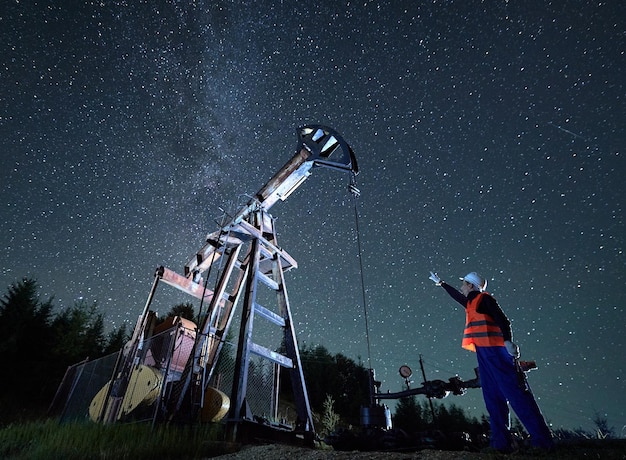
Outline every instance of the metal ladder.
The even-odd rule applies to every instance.
[[[252,420],[247,403],[248,374],[253,356],[268,360],[275,365],[276,377],[273,382],[271,416],[276,421],[278,414],[278,398],[281,370],[285,368],[291,383],[297,418],[295,432],[306,436],[314,434],[314,428],[289,301],[285,285],[284,272],[297,266],[297,262],[277,244],[274,218],[266,211],[258,209],[252,211],[225,234],[221,231],[209,236],[207,245],[196,255],[194,262],[186,267],[186,272],[213,263],[222,256],[225,260],[224,266],[217,278],[215,290],[200,289],[201,285],[192,281],[194,276],[182,276],[162,267],[158,273],[161,280],[207,301],[208,305],[206,318],[198,336],[202,339],[197,342],[193,358],[186,367],[183,377],[177,382],[170,398],[170,418],[175,417],[183,405],[185,397],[190,398],[192,405],[199,406],[199,400],[206,389],[216,367],[225,336],[231,324],[239,298],[243,294],[243,301],[231,400],[231,406],[227,424],[227,438],[233,441],[240,438],[239,426]],[[254,326],[256,318],[266,321],[280,330],[282,339],[281,352],[264,346],[255,341]],[[258,300],[261,289],[267,289],[275,294],[272,304],[261,305]],[[248,247],[242,260],[238,260],[244,246]],[[202,384],[200,390],[196,388],[201,380]],[[230,292],[225,292],[230,285]]]
[[[254,227],[257,231],[251,243],[247,259],[249,264],[246,283],[236,360],[233,390],[231,397],[231,410],[227,430],[227,437],[233,440],[238,437],[238,425],[249,417],[246,401],[249,365],[252,354],[273,362],[280,376],[280,369],[287,369],[291,382],[297,416],[295,431],[302,433],[314,433],[314,427],[290,307],[284,279],[284,264],[288,269],[295,265],[295,260],[277,246],[274,219],[265,211],[257,211],[253,217]],[[256,318],[267,321],[283,330],[281,353],[263,346],[254,341],[254,324]],[[260,304],[257,300],[260,289],[268,289],[276,293],[276,304],[272,306]],[[272,399],[272,417],[276,420],[278,411],[278,397]],[[279,379],[275,379],[273,392],[277,397],[278,391]]]

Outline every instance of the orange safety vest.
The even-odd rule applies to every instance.
[[[478,295],[472,300],[467,302],[466,311],[466,324],[462,343],[462,347],[470,351],[475,352],[477,346],[483,347],[504,346],[503,334],[500,328],[495,322],[491,316],[477,312],[477,308],[483,295],[488,294],[484,292]]]

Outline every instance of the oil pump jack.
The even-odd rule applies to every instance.
[[[282,427],[276,430],[311,442],[314,436],[314,428],[284,276],[284,272],[297,267],[297,262],[278,245],[275,221],[268,211],[276,202],[284,200],[299,187],[315,167],[326,167],[350,173],[354,177],[358,172],[357,161],[351,148],[335,130],[321,125],[309,125],[297,129],[298,142],[295,154],[238,212],[206,237],[206,243],[189,259],[182,275],[162,266],[156,270],[153,284],[130,341],[120,355],[111,380],[91,402],[90,417],[97,421],[111,422],[118,420],[146,401],[155,406],[155,417],[161,420],[192,419],[208,407],[213,421],[227,415],[226,432],[228,440],[245,440],[253,431],[261,428],[250,412],[247,402],[248,381],[251,355],[268,360],[279,369],[285,369],[290,378],[297,420],[291,431]],[[145,350],[147,341],[155,332],[155,313],[149,310],[157,288],[162,282],[201,300],[206,306],[206,314],[199,327],[177,318],[170,319],[169,325],[178,325],[176,343],[191,341],[193,345],[185,356],[155,358],[156,353]],[[231,397],[209,386],[239,300],[243,299]],[[280,352],[255,342],[254,323],[257,318],[281,329],[283,345]],[[276,293],[274,305],[260,304],[258,294],[263,287]],[[203,278],[213,269],[218,270],[215,285],[211,290]],[[179,372],[165,379],[163,370],[174,365],[176,360]],[[276,397],[272,411],[276,414],[278,402]],[[277,395],[279,382],[275,378],[274,389]],[[352,193],[359,193],[351,182]]]

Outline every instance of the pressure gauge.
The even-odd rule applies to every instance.
[[[399,368],[399,372],[402,377],[406,379],[407,379],[412,376],[412,371],[409,366],[405,365],[403,365]]]

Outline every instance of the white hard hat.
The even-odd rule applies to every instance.
[[[478,290],[483,291],[486,289],[487,285],[487,280],[481,277],[478,273],[474,272],[470,272],[464,277],[460,279],[463,280],[474,285]]]

